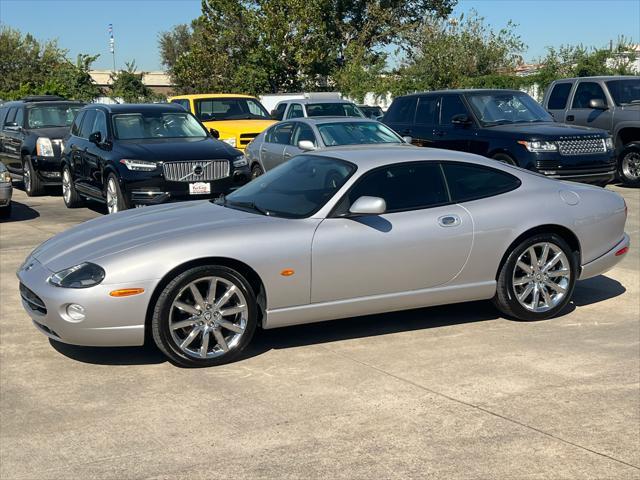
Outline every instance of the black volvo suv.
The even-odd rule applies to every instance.
[[[62,157],[62,182],[64,203],[70,208],[82,206],[87,198],[105,202],[110,214],[136,206],[157,204],[171,201],[210,198],[225,194],[250,180],[250,172],[245,158],[241,152],[214,138],[194,116],[176,104],[142,104],[108,105],[95,104],[86,106],[79,112],[72,125],[70,135],[65,139]]]
[[[41,195],[47,185],[60,185],[60,159],[62,139],[69,133],[70,126],[77,112],[83,107],[83,103],[66,100],[62,97],[45,95],[26,97],[18,101],[7,102],[0,107],[0,159],[13,177],[22,178],[27,196]]]
[[[402,136],[411,138],[412,143],[420,146],[450,149],[471,152],[538,172],[556,178],[605,185],[614,179],[616,171],[615,157],[612,140],[606,131],[557,123],[537,102],[524,92],[513,90],[450,90],[408,95],[396,98],[382,120]]]

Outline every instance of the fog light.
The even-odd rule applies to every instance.
[[[70,319],[77,322],[81,321],[85,319],[85,309],[81,305],[75,304],[69,304],[66,308],[66,312]]]

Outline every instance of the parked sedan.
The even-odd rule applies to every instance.
[[[245,152],[254,178],[297,155],[309,151],[350,145],[391,144],[405,144],[406,142],[387,126],[376,121],[358,118],[325,117],[323,118],[302,118],[279,123],[271,127],[257,137],[247,148]]]
[[[628,252],[629,238],[624,232],[626,205],[619,194],[596,187],[555,181],[518,168],[465,153],[397,146],[380,147],[348,147],[300,155],[220,200],[165,205],[123,212],[87,222],[55,236],[34,250],[17,272],[24,307],[42,333],[60,342],[83,345],[142,345],[147,333],[172,362],[186,366],[209,366],[233,360],[248,344],[257,326],[269,328],[457,302],[492,299],[499,310],[512,319],[541,320],[560,314],[571,298],[576,280],[598,275],[613,267]]]
[[[70,136],[65,139],[62,164],[63,199],[68,208],[81,207],[87,198],[105,202],[110,214],[136,206],[149,205],[173,201],[215,197],[229,192],[251,179],[247,162],[241,152],[214,138],[192,114],[175,104],[90,105],[81,110],[73,122]]]

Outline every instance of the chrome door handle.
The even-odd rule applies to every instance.
[[[460,218],[456,215],[446,215],[438,218],[438,222],[440,226],[445,227],[451,227],[459,225],[461,222]]]

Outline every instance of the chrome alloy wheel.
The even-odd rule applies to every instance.
[[[558,246],[550,242],[535,243],[525,250],[517,259],[512,278],[513,290],[518,301],[525,309],[537,313],[548,311],[561,303],[569,287],[571,274],[570,262],[563,250]]]
[[[238,345],[247,327],[248,315],[247,301],[239,288],[232,281],[219,277],[214,276],[200,278],[191,282],[181,289],[171,305],[169,316],[169,327],[173,341],[184,354],[201,359],[209,359],[223,355]]]
[[[62,186],[63,198],[66,204],[69,204],[71,197],[71,181],[69,171],[66,167],[62,174]]]
[[[118,195],[116,183],[113,177],[109,179],[107,185],[107,190],[106,194],[108,213],[110,214],[118,212]]]
[[[25,190],[25,191],[30,192],[31,190],[31,172],[30,167],[28,161],[23,162],[23,182]]]
[[[630,180],[634,181],[640,179],[640,153],[635,151],[631,151],[624,156],[622,160],[622,165],[621,165],[624,176]]]

